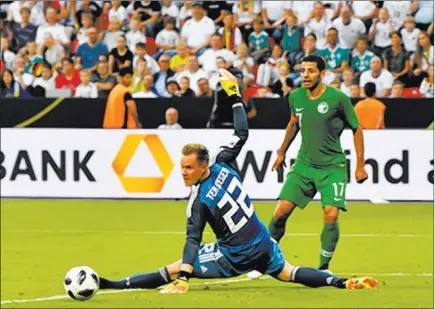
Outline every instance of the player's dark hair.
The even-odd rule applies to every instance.
[[[185,155],[196,154],[197,158],[199,164],[204,163],[208,163],[209,161],[209,153],[208,149],[204,146],[200,144],[188,144],[184,146],[182,150],[182,154]]]
[[[302,62],[315,62],[317,65],[317,67],[321,73],[323,71],[326,69],[326,65],[325,62],[322,57],[321,57],[317,55],[308,55],[302,59]]]
[[[364,86],[364,91],[367,97],[373,97],[375,95],[376,91],[376,85],[374,83],[370,82],[368,83]]]

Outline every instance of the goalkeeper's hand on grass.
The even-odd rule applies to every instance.
[[[180,279],[178,279],[165,286],[160,292],[160,293],[165,294],[179,294],[188,292],[189,284],[187,281]]]
[[[237,78],[231,73],[227,70],[223,69],[219,69],[220,78],[219,79],[221,85],[223,89],[229,97],[236,96],[240,97],[241,96]]]

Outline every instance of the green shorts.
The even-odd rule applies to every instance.
[[[325,168],[315,168],[300,162],[296,162],[289,173],[282,189],[279,195],[279,199],[288,200],[298,207],[302,209],[312,200],[318,191],[321,193],[321,203],[322,207],[329,206],[335,206],[346,212],[346,205],[345,200],[346,194],[346,187],[348,179],[346,164],[342,167],[337,166]]]

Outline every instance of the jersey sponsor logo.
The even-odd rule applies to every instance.
[[[322,102],[318,104],[317,109],[320,114],[325,114],[327,113],[329,109],[329,105],[325,102]]]
[[[168,179],[173,169],[174,164],[164,145],[157,134],[131,134],[126,137],[113,162],[112,167],[126,192],[131,193],[157,193],[161,192],[167,179]],[[142,141],[144,141],[152,155],[162,175],[161,177],[132,177],[124,176],[126,170],[131,160],[137,151],[138,147]]]

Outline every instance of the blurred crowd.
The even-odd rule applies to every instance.
[[[340,89],[351,97],[367,97],[364,88],[369,82],[376,85],[375,97],[434,97],[433,81],[433,1],[414,0],[410,1],[259,1],[248,0],[228,1],[125,1],[54,0],[50,1],[2,1],[0,5],[1,18],[0,97],[57,97],[106,98],[116,83],[120,68],[131,67],[134,73],[130,88],[133,98],[212,97],[218,85],[218,68],[236,68],[242,72],[244,94],[255,97],[284,97],[300,85],[300,63],[304,56],[314,54],[324,57],[328,70],[322,82]]]

